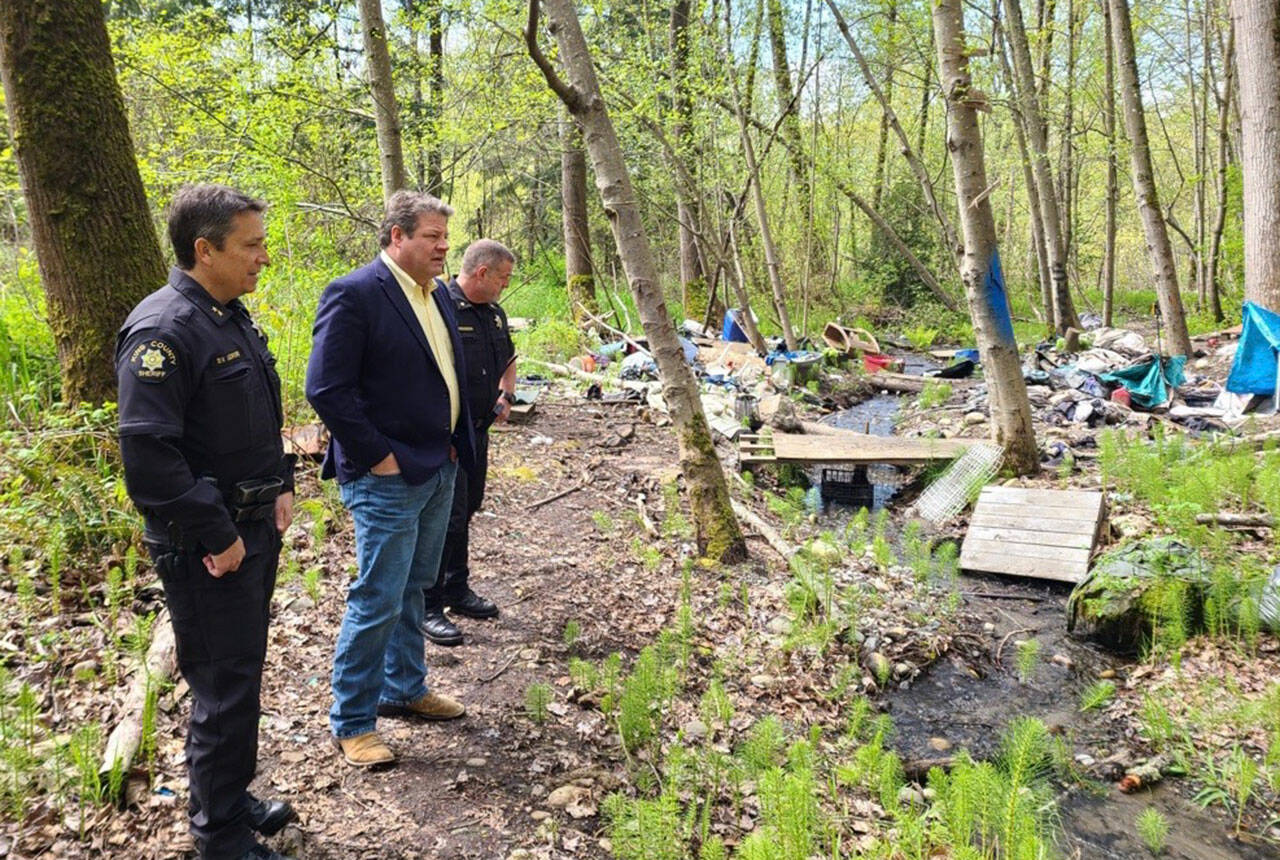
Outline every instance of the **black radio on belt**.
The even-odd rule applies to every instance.
[[[284,482],[280,476],[244,480],[235,484],[230,500],[230,511],[233,521],[240,522],[269,519],[273,517],[275,501],[282,491]]]

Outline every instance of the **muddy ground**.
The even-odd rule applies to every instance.
[[[269,842],[302,858],[541,858],[610,856],[600,801],[629,780],[615,730],[598,709],[576,699],[566,668],[572,656],[597,661],[617,650],[630,657],[673,623],[680,600],[682,561],[694,555],[662,491],[678,478],[674,437],[660,416],[632,404],[589,403],[574,391],[557,388],[542,399],[531,422],[494,432],[487,504],[473,524],[473,586],[503,608],[493,621],[459,620],[467,641],[455,649],[428,645],[429,684],[464,701],[469,714],[458,722],[431,725],[384,718],[379,726],[401,759],[394,769],[367,773],[344,765],[330,746],[327,723],[329,667],[353,560],[351,527],[341,511],[317,544],[314,511],[302,510],[285,543],[301,570],[320,564],[319,600],[312,600],[300,575],[277,590],[265,678],[258,794],[291,799],[302,821]],[[1142,759],[1142,744],[1124,707],[1085,717],[1077,711],[1078,692],[1104,672],[1115,672],[1123,703],[1134,666],[1069,639],[1062,633],[1065,589],[984,578],[957,580],[961,598],[946,614],[912,597],[905,571],[882,570],[866,559],[852,559],[840,575],[863,582],[886,600],[860,623],[861,642],[872,636],[896,666],[890,690],[877,689],[857,648],[823,652],[782,646],[788,633],[787,562],[759,536],[750,536],[751,562],[730,570],[693,569],[691,599],[698,649],[687,692],[672,710],[670,726],[690,727],[712,663],[722,672],[736,709],[731,735],[771,712],[792,728],[841,725],[842,702],[830,687],[842,664],[851,668],[852,687],[869,693],[895,719],[898,749],[909,763],[925,762],[964,747],[984,755],[1012,716],[1030,712],[1068,736],[1103,793],[1063,787],[1064,855],[1084,858],[1137,857],[1131,800],[1105,788],[1116,763]],[[67,835],[67,810],[38,809],[20,833],[6,829],[0,857],[189,857],[181,757],[187,701],[179,689],[162,701],[155,779],[127,811],[100,810],[87,821],[87,844]],[[1225,815],[1191,806],[1176,784],[1156,794],[1173,824],[1169,856],[1203,859],[1278,856],[1273,849],[1232,842]],[[1045,657],[1029,680],[1015,677],[1009,643],[1027,635],[1041,638]],[[545,724],[526,714],[526,690],[544,682],[555,692]],[[1272,638],[1246,670],[1276,677],[1280,659]],[[715,822],[730,845],[752,827],[750,818]],[[312,468],[299,482],[300,499],[323,495]],[[565,627],[574,621],[582,632],[566,646]],[[100,705],[105,725],[116,717],[108,702]],[[757,495],[751,506],[777,525]],[[643,519],[651,519],[662,536],[647,533]],[[815,514],[814,533],[829,523]]]

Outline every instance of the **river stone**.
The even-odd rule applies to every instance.
[[[911,786],[904,786],[898,793],[898,802],[915,807],[923,806],[925,799],[923,793],[919,790]]]
[[[554,789],[546,799],[547,806],[563,808],[580,801],[590,796],[589,790],[575,784],[567,784]]]
[[[1210,576],[1208,568],[1195,550],[1172,537],[1160,537],[1129,543],[1105,555],[1094,564],[1087,577],[1073,589],[1067,604],[1068,630],[1078,635],[1092,638],[1121,653],[1135,653],[1153,633],[1152,618],[1180,614],[1187,620],[1189,634],[1203,625],[1203,599]]]
[[[809,552],[815,559],[828,565],[833,565],[841,561],[842,551],[830,542],[820,538],[812,540],[808,548]]]
[[[691,741],[697,741],[706,737],[707,731],[706,725],[698,719],[694,719],[684,724],[682,729],[685,739]]]
[[[951,749],[952,745],[951,742],[944,738],[940,737],[932,737],[928,739],[928,744],[932,750],[939,752],[945,752]]]
[[[891,661],[884,655],[878,652],[872,652],[867,659],[867,667],[878,681],[882,679],[888,679],[892,674],[893,667]]]
[[[964,419],[963,418],[965,426],[973,426],[984,423],[988,420],[983,413],[974,411],[965,414]]]
[[[767,627],[768,631],[777,635],[788,635],[791,631],[792,624],[790,620],[782,616],[776,616],[768,622]]]

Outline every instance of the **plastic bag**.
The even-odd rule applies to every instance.
[[[1262,625],[1274,632],[1280,633],[1280,564],[1273,571],[1263,590],[1259,606]]]

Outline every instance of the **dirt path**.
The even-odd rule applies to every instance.
[[[649,642],[672,617],[681,583],[676,564],[664,555],[652,570],[633,559],[629,541],[642,534],[628,516],[642,493],[653,516],[661,520],[662,482],[675,480],[674,442],[668,432],[639,419],[634,406],[594,406],[548,402],[540,405],[534,422],[494,433],[488,497],[472,528],[473,585],[503,608],[495,621],[459,620],[467,641],[455,649],[428,645],[429,682],[467,704],[468,716],[456,723],[434,725],[382,719],[379,726],[401,758],[396,769],[363,773],[341,763],[328,742],[329,670],[353,556],[351,529],[342,513],[317,554],[304,512],[290,537],[302,569],[319,562],[324,569],[318,605],[308,596],[301,576],[278,588],[265,679],[259,777],[254,787],[260,794],[290,798],[302,816],[301,826],[271,841],[306,858],[494,858],[524,847],[534,856],[608,856],[598,845],[596,816],[579,819],[547,805],[548,794],[571,781],[590,790],[590,801],[573,811],[593,810],[601,794],[617,782],[619,747],[599,711],[566,702],[568,658],[601,659],[616,650],[631,653]],[[142,810],[124,817],[139,857],[178,857],[189,845],[179,797],[183,794],[180,760],[186,701],[161,720],[156,791]],[[555,693],[545,724],[537,725],[525,712],[526,691],[534,683],[547,683]],[[574,620],[582,630],[572,649],[566,646],[564,630]],[[310,477],[302,482],[299,496],[321,492]],[[596,522],[613,521],[610,535]]]

